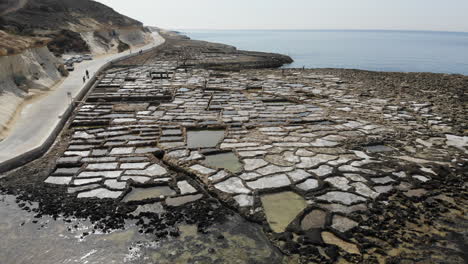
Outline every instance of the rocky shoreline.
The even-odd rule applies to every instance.
[[[464,263],[467,259],[467,162],[468,158],[466,101],[468,76],[421,73],[387,73],[334,69],[274,69],[292,61],[289,57],[276,54],[240,51],[231,46],[191,40],[170,32],[164,32],[165,43],[151,52],[120,62],[103,74],[70,120],[56,144],[45,156],[0,178],[1,192],[16,196],[20,207],[40,217],[91,219],[96,233],[124,229],[127,221],[135,221],[140,233],[150,234],[155,241],[178,238],[182,224],[196,225],[199,237],[211,232],[209,227],[228,221],[232,216],[240,215],[262,228],[269,241],[283,253],[282,260],[271,257],[247,259],[246,263],[428,263]],[[235,259],[226,259],[207,248],[210,262],[236,263]],[[177,256],[160,259],[161,263],[177,262]],[[185,262],[194,263],[201,260],[189,255]],[[39,203],[37,208],[31,208],[29,202]]]
[[[195,40],[189,38],[176,32],[161,30],[158,32],[166,41],[162,46],[150,53],[123,61],[116,65],[117,66],[142,65],[152,61],[155,57],[171,59],[180,64],[179,67],[196,68],[203,68],[212,70],[227,71],[238,71],[242,69],[254,69],[277,68],[293,62],[292,58],[286,55],[270,53],[238,50],[233,46],[217,43]]]

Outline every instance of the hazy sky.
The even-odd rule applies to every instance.
[[[468,32],[468,0],[97,0],[124,14],[139,20],[146,24],[169,29],[391,29],[461,31]]]

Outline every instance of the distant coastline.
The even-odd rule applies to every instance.
[[[352,30],[330,29],[323,30],[315,29],[308,30],[304,29],[290,30],[277,29],[267,30],[218,30],[180,30],[179,31],[193,39],[203,40],[231,45],[243,50],[249,50],[269,52],[284,54],[291,56],[296,62],[286,67],[297,68],[305,67],[310,68],[336,68],[396,72],[424,72],[458,74],[468,75],[468,32],[400,30]]]
[[[452,33],[459,34],[468,34],[468,31],[454,31],[432,30],[415,30],[393,29],[212,29],[192,28],[194,29],[188,28],[182,29],[175,29],[172,31],[179,32],[183,32],[206,31],[277,31],[282,32],[286,31],[305,32],[313,31],[320,32],[386,32],[390,33],[395,32],[422,33],[443,33],[454,34]]]

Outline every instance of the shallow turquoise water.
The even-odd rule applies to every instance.
[[[296,61],[287,67],[332,68],[349,68],[382,71],[424,72],[457,73],[468,75],[468,33],[412,31],[361,31],[339,30],[190,30],[182,32],[195,39],[228,44],[235,46],[239,49],[283,53],[290,56]]]

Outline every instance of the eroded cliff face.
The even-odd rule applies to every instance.
[[[136,27],[131,27],[127,28],[107,29],[101,29],[93,31],[80,32],[80,36],[87,44],[90,52],[94,54],[116,53],[121,52],[130,48],[144,45],[152,41],[151,33],[148,32],[142,28]]]
[[[18,108],[26,99],[30,97],[38,91],[45,91],[61,80],[62,76],[58,70],[60,63],[56,57],[45,47],[28,48],[19,54],[0,57],[0,134],[6,129],[8,124],[14,116]]]
[[[133,19],[120,14],[105,5],[89,0],[8,0],[9,5],[0,6],[0,13],[4,13],[0,19],[0,29],[12,34],[33,37],[46,37],[51,39],[48,45],[49,49],[57,55],[76,52],[80,53],[89,52],[95,54],[102,54],[112,52],[120,52],[131,47],[148,43],[151,39],[151,33],[144,28],[142,23]]]

